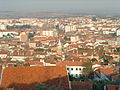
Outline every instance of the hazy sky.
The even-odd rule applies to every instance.
[[[109,12],[107,11],[112,12],[120,12],[120,0],[0,0],[0,11],[33,11],[31,12],[38,11],[42,11],[57,12],[79,12],[81,11],[86,12],[84,11],[93,12]]]

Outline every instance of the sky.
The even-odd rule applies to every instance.
[[[45,12],[43,11],[52,12],[77,12],[75,13],[84,12],[99,12],[103,13],[106,12],[116,13],[120,12],[120,0],[0,0],[0,11],[16,11],[20,12],[18,11],[33,12],[38,12],[42,11]]]

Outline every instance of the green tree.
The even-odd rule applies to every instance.
[[[51,90],[64,90],[64,89],[57,86],[52,86],[48,89]]]
[[[93,58],[92,57],[91,62],[97,62],[99,61],[95,58]]]
[[[105,53],[105,50],[101,49],[97,52],[101,53]]]
[[[33,51],[42,51],[42,52],[46,50],[42,48],[38,48]]]
[[[40,84],[36,84],[35,89],[33,90],[65,90],[63,88],[56,86],[47,87],[46,85]]]
[[[48,87],[42,84],[36,84],[35,89],[33,90],[48,90]]]
[[[117,50],[115,51],[120,52],[120,47],[115,49]]]
[[[25,64],[22,65],[24,66],[30,66],[30,64],[29,63],[25,63]]]
[[[100,81],[93,81],[93,86],[94,90],[104,90],[104,86],[109,85],[119,85],[120,81],[120,80],[110,81],[102,80]]]
[[[100,60],[101,58],[102,60],[103,55],[104,57],[105,51],[106,50],[101,49],[99,50],[98,51]]]
[[[92,62],[89,60],[87,60],[84,64],[85,68],[83,70],[84,75],[88,77],[92,76],[93,72],[92,66]]]
[[[108,64],[110,60],[114,59],[113,58],[113,57],[109,55],[105,55],[101,58],[103,59],[103,64]]]
[[[65,39],[63,40],[70,41],[70,38],[69,38],[65,36],[64,38]]]

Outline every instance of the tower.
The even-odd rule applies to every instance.
[[[60,40],[59,41],[57,47],[57,53],[58,55],[62,55],[62,44]]]
[[[20,37],[20,41],[23,42],[27,42],[28,38],[27,33],[25,32],[21,32]]]

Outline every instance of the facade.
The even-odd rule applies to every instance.
[[[76,77],[80,77],[83,73],[83,69],[86,67],[82,66],[66,66],[68,74],[72,76],[78,78]]]
[[[27,36],[26,32],[22,32],[20,35],[20,41],[22,42],[26,42],[28,40],[28,36]]]
[[[113,40],[108,40],[108,45],[112,46],[116,46],[117,44],[117,42]]]
[[[60,40],[59,40],[57,48],[57,53],[58,55],[62,55],[62,44]]]
[[[65,27],[65,32],[77,31],[75,30],[77,30],[75,25],[68,25],[66,26]]]
[[[116,41],[117,42],[117,46],[120,46],[120,37],[118,37]]]
[[[117,30],[116,33],[117,36],[120,36],[120,30]]]
[[[29,47],[34,48],[36,48],[36,42],[29,42]]]
[[[7,25],[1,24],[0,26],[0,30],[6,30],[7,29],[6,26]]]
[[[76,42],[80,40],[78,35],[74,35],[76,36],[71,36],[70,38],[71,42]]]
[[[54,30],[43,30],[42,33],[43,36],[47,36],[48,37],[53,36],[57,36],[57,32]]]

